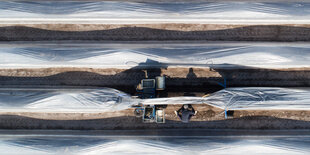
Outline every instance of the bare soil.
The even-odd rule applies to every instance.
[[[135,109],[129,109],[117,112],[97,113],[11,113],[0,113],[0,128],[3,129],[75,129],[79,130],[84,129],[134,129],[173,128],[195,128],[237,129],[310,129],[310,116],[309,118],[310,111],[278,111],[274,110],[270,111],[235,111],[234,118],[226,119],[225,120],[223,110],[206,105],[194,105],[195,110],[198,110],[197,116],[193,116],[190,123],[182,123],[173,112],[181,107],[172,105],[165,110],[166,114],[166,124],[146,123],[142,123],[141,117],[134,116],[133,111]]]
[[[19,86],[26,86],[30,87],[37,86],[90,86],[109,87],[121,90],[130,94],[135,94],[135,86],[140,83],[140,80],[144,78],[145,74],[142,70],[148,70],[150,79],[160,75],[166,75],[166,90],[160,94],[160,97],[175,96],[198,96],[195,94],[203,95],[206,93],[210,93],[224,88],[217,83],[223,83],[225,77],[228,87],[247,87],[251,86],[262,87],[310,87],[310,68],[282,69],[272,69],[250,68],[220,69],[204,67],[204,68],[176,67],[169,67],[167,68],[142,68],[120,69],[111,68],[109,69],[82,68],[51,68],[29,69],[0,69],[0,84],[2,87]]]
[[[220,41],[310,41],[310,25],[304,24],[293,24],[271,25],[244,25],[222,24],[183,24],[170,23],[166,24],[0,24],[0,41],[33,41],[56,40],[120,40],[124,41],[147,40],[197,40]]]

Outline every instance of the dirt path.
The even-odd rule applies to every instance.
[[[310,41],[310,25],[301,24],[281,25],[240,25],[218,24],[176,24],[173,23],[169,24],[101,24],[0,24],[0,41],[23,41],[66,40],[120,40],[124,41],[147,40],[197,40],[220,41]]]
[[[161,97],[174,96],[191,96],[190,93],[194,94],[199,92],[203,94],[213,92],[224,88],[217,83],[223,83],[225,77],[227,81],[227,87],[242,87],[246,86],[267,87],[310,87],[310,71],[308,68],[290,69],[264,69],[256,68],[230,69],[190,68],[183,67],[173,68],[169,67],[165,69],[157,68],[148,68],[150,78],[161,75],[166,75],[166,91],[161,94]],[[105,69],[83,68],[47,68],[43,69],[0,69],[0,83],[3,87],[18,86],[22,85],[30,87],[33,86],[97,86],[114,88],[131,94],[135,94],[135,87],[145,75],[144,68],[122,69]]]
[[[199,111],[196,116],[192,117],[191,122],[186,124],[181,122],[174,113],[174,111],[181,107],[177,106],[168,106],[166,110],[166,124],[146,123],[142,123],[142,119],[139,117],[135,117],[133,113],[133,109],[130,109],[117,112],[99,113],[1,113],[0,118],[0,128],[3,129],[79,129],[136,129],[171,128],[202,128],[209,129],[207,128],[228,129],[310,129],[310,111],[235,111],[234,115],[234,119],[225,119],[224,117],[223,110],[208,106],[209,105],[194,105],[194,108]]]

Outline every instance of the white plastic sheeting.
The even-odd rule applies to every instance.
[[[266,87],[238,87],[234,88],[227,88],[214,93],[204,98],[198,97],[180,97],[164,98],[148,99],[141,101],[143,104],[150,105],[158,104],[162,105],[167,104],[206,104],[227,110],[310,110],[310,88],[288,88]]]
[[[107,88],[95,89],[41,89],[29,88],[21,89],[15,88],[9,89],[0,89],[0,111],[11,112],[9,111],[16,112],[20,111],[33,112],[101,112],[116,111],[120,110],[127,109],[133,104],[136,104],[129,95],[114,89]]]
[[[145,99],[143,100],[132,98],[128,95],[117,90],[108,88],[94,89],[0,89],[0,111],[9,112],[90,112],[100,112],[117,111],[127,109],[134,105],[142,104],[147,105],[184,104],[206,104],[227,110],[310,110],[310,89],[302,88],[279,88],[257,87],[242,87],[238,88],[227,88],[212,94],[204,98],[200,97],[177,97],[165,98]]]
[[[102,1],[104,2],[96,1],[94,2],[88,1],[18,1],[0,1],[0,15],[1,21],[14,21],[19,23],[25,21],[30,21],[34,22],[43,21],[59,22],[86,21],[114,23],[124,23],[169,22],[175,22],[224,23],[246,23],[246,24],[255,22],[282,23],[308,23],[310,18],[310,3],[306,2],[235,2],[170,2],[150,2]]]
[[[174,43],[164,43],[152,42],[144,43],[134,42],[130,44],[125,42],[121,44],[117,43],[102,44],[92,43],[61,43],[61,44],[37,42],[33,44],[0,44],[0,68],[33,68],[56,67],[83,67],[106,68],[130,68],[139,65],[147,65],[154,66],[158,65],[169,66],[190,66],[213,67],[219,68],[223,67],[238,68],[248,67],[271,68],[287,68],[310,67],[310,45],[305,43],[253,43],[245,42],[241,43],[233,42],[222,42],[188,43],[184,42]],[[146,60],[152,60],[153,63],[150,63]]]
[[[183,105],[184,104],[203,104],[206,99],[201,97],[185,97],[181,96],[183,97],[177,97],[161,98],[145,99],[140,101],[142,104],[147,105],[158,105],[175,104],[175,105],[179,104]]]
[[[277,88],[269,87],[271,88],[265,87],[241,87],[239,88],[227,88],[223,90],[217,92],[205,98],[204,103],[224,109],[229,110],[280,110],[284,109],[289,110],[310,110],[310,88]]]
[[[57,133],[62,131],[54,131],[54,134],[36,135],[8,135],[2,134],[0,138],[0,150],[2,154],[22,154],[26,155],[41,154],[67,154],[88,155],[92,154],[96,155],[101,154],[228,154],[307,154],[310,150],[308,146],[310,145],[310,137],[306,135],[301,136],[297,135],[266,136],[262,135],[242,136],[229,136],[225,134],[221,135],[205,136],[188,136],[186,137],[182,136],[182,130],[178,130],[173,133],[174,135],[179,134],[179,136],[163,136],[159,135],[149,136],[145,135],[141,136],[134,136],[130,135],[120,136],[80,135],[57,135]],[[183,134],[187,132],[189,131],[183,131]]]

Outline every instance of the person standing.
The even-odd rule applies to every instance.
[[[177,111],[175,111],[175,113],[180,119],[183,123],[188,123],[190,121],[191,117],[197,114],[197,110],[196,112],[193,107],[191,107],[193,106],[189,104],[189,105],[186,104],[184,105]]]

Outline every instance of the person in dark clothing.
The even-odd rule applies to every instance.
[[[193,105],[188,105],[187,104],[183,105],[178,111],[175,111],[175,114],[180,118],[182,122],[187,123],[188,123],[192,116],[196,115],[197,111],[195,111],[193,107],[191,106]]]

